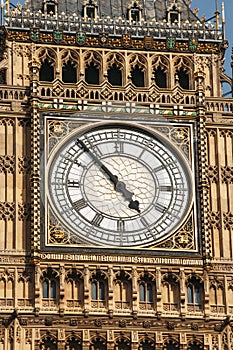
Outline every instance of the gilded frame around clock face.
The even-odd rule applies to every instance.
[[[168,239],[183,225],[192,210],[194,202],[194,190],[192,165],[183,152],[170,139],[154,128],[134,123],[122,122],[98,122],[90,123],[68,130],[64,133],[64,122],[58,120],[56,125],[62,125],[63,131],[56,144],[49,149],[46,157],[45,186],[45,204],[49,218],[50,237],[54,238],[59,244],[59,239],[65,243],[64,237],[74,245],[79,246],[124,248],[125,249],[143,248],[148,249]]]

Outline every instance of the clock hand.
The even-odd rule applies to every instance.
[[[139,205],[139,201],[131,199],[133,198],[134,193],[127,190],[124,182],[118,180],[118,177],[111,172],[96,156],[85,144],[82,140],[78,139],[77,140],[77,145],[83,149],[84,151],[89,153],[89,154],[95,162],[109,178],[110,180],[114,185],[115,190],[123,195],[126,200],[129,201],[128,208],[136,210],[139,214],[140,212]]]

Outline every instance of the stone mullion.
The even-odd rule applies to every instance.
[[[206,136],[205,111],[204,102],[205,98],[204,87],[204,80],[205,76],[201,71],[195,73],[195,78],[197,86],[196,92],[197,100],[198,126],[198,141],[199,169],[199,175],[200,173],[199,182],[199,188],[201,211],[201,232],[203,244],[203,250],[205,262],[205,265],[208,266],[211,264],[212,255],[211,242],[211,238],[209,222],[209,201],[208,203],[209,193],[208,177],[207,168],[207,155]]]

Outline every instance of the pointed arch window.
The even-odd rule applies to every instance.
[[[160,88],[167,88],[167,75],[165,71],[160,67],[158,67],[158,68],[154,70],[154,74],[155,84]]]
[[[98,8],[96,1],[92,0],[87,0],[85,4],[83,5],[83,9],[82,13],[84,18],[89,18],[93,19],[96,18],[97,14]]]
[[[45,59],[41,66],[39,73],[39,80],[42,81],[52,82],[54,79],[54,69],[50,62],[49,63],[48,59]]]
[[[131,7],[128,9],[127,14],[127,18],[130,22],[132,21],[136,22],[140,22],[141,18],[141,16],[142,10],[137,1],[134,1]]]
[[[169,275],[164,277],[163,286],[163,307],[164,311],[178,311],[179,307],[180,294],[180,290],[177,276],[173,275]]]
[[[85,69],[85,80],[88,84],[99,85],[99,80],[100,82],[99,75],[99,68],[93,63],[95,62],[91,62]]]
[[[178,78],[179,84],[183,89],[188,90],[189,90],[190,87],[189,76],[188,72],[182,67],[178,70],[177,75]]]
[[[140,301],[141,302],[145,302],[152,303],[153,301],[153,291],[152,284],[149,282],[143,282],[145,283],[141,283],[139,287]]]
[[[137,64],[131,71],[132,83],[137,87],[143,87],[145,86],[144,77],[144,73],[142,69],[143,68],[140,68]]]
[[[122,86],[122,70],[121,72],[120,67],[119,69],[115,63],[108,69],[108,80],[111,85],[116,86]]]
[[[107,283],[106,276],[100,271],[98,271],[92,275],[91,282],[91,297],[92,301],[91,303],[92,307],[105,307],[106,305],[106,297]]]
[[[167,12],[167,22],[171,24],[169,25],[175,24],[179,24],[180,22],[180,12],[176,5],[173,5]]]
[[[56,13],[56,8],[57,4],[53,1],[45,1],[43,4],[42,8],[42,12],[49,15],[55,15]]]
[[[115,304],[116,308],[121,309],[129,309],[130,305],[131,305],[132,295],[132,285],[130,280],[129,279],[129,275],[125,274],[122,270],[117,277],[115,281],[114,293],[115,299]]]
[[[44,280],[42,286],[42,288],[43,298],[47,298],[56,299],[57,294],[56,296],[57,290],[56,281],[54,280]]]
[[[76,67],[72,64],[70,60],[62,67],[62,81],[65,83],[76,83],[77,81],[77,71]]]

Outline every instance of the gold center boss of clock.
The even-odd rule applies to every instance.
[[[48,201],[52,211],[68,231],[75,235],[80,242],[96,246],[133,247],[148,246],[169,236],[182,224],[189,212],[192,201],[192,178],[189,165],[183,154],[166,138],[158,132],[148,128],[125,123],[96,123],[74,132],[64,138],[54,149],[49,159],[47,171]]]

